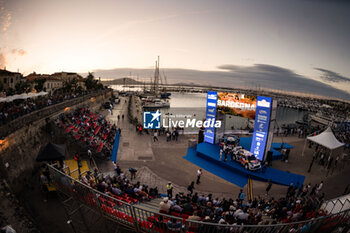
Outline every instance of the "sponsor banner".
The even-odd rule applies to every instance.
[[[207,102],[206,117],[206,121],[213,121],[213,123],[216,119],[216,115],[217,99],[217,92],[207,92]],[[209,143],[214,144],[215,140],[215,127],[209,126],[210,127],[206,127],[204,133],[204,141]]]
[[[256,111],[256,96],[252,96],[243,94],[232,93],[222,92],[218,92],[217,95],[217,111],[222,113],[251,119],[255,119]]]
[[[251,147],[250,151],[261,161],[263,161],[264,157],[266,144],[268,136],[269,127],[271,111],[272,99],[269,97],[265,97],[259,96],[257,97],[256,112],[254,130]]]

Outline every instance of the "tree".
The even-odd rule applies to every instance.
[[[89,71],[88,75],[85,80],[85,85],[87,90],[96,89],[97,84],[97,80],[94,79],[94,77],[93,73],[90,73]]]
[[[16,83],[15,88],[17,94],[20,94],[26,92],[30,89],[30,87],[29,83],[25,82],[18,82],[20,83]]]
[[[70,80],[66,80],[63,85],[64,90],[67,92],[71,92],[75,90],[76,90],[77,86],[77,82],[78,82],[77,78],[74,78]]]
[[[44,90],[44,84],[46,81],[46,79],[44,78],[38,78],[40,79],[35,79],[35,85],[34,87],[37,92],[40,92]]]

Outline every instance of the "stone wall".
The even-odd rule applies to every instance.
[[[14,132],[10,134],[0,141],[0,173],[1,177],[5,178],[11,186],[13,190],[18,191],[22,189],[23,184],[31,179],[33,171],[35,171],[38,164],[35,160],[40,148],[52,140],[51,135],[46,131],[47,123],[52,119],[56,118],[57,116],[65,111],[74,111],[74,109],[81,107],[89,107],[93,112],[98,111],[102,103],[106,102],[111,97],[112,91],[102,93],[97,96],[82,100],[81,102],[74,102],[74,104],[69,106],[53,106],[48,109],[43,109],[41,115],[45,117],[27,124]],[[51,113],[48,116],[47,113]]]

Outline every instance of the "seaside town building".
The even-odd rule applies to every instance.
[[[23,78],[22,74],[17,72],[13,72],[6,70],[6,68],[4,69],[0,69],[0,81],[2,84],[5,91],[9,89],[9,88],[13,88],[14,89],[17,83],[21,82]]]

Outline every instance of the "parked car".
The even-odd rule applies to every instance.
[[[119,104],[120,103],[120,99],[118,98],[117,98],[114,100],[115,104]]]
[[[257,170],[261,168],[261,164],[259,160],[249,151],[241,148],[237,148],[239,149],[233,149],[234,159],[238,162],[242,164],[247,170]]]

